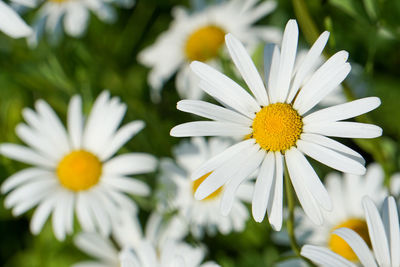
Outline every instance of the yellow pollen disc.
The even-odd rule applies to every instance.
[[[210,25],[201,28],[197,30],[189,36],[187,40],[185,45],[184,50],[186,57],[190,62],[195,60],[204,62],[217,56],[220,49],[224,43],[224,39],[225,33],[222,29],[216,26]]]
[[[302,118],[290,104],[282,103],[275,103],[264,107],[258,112],[257,112],[252,125],[253,131],[252,136],[262,148],[268,151],[284,151],[295,145],[301,134],[303,125]]]
[[[212,172],[209,172],[198,179],[192,182],[192,190],[193,196],[200,185]],[[217,197],[221,194],[223,186],[222,188],[222,186],[208,196],[201,201],[204,201],[211,200],[216,198]]]
[[[358,258],[351,248],[342,238],[337,235],[331,234],[329,241],[329,248],[334,252],[338,254],[351,261],[357,261]],[[371,243],[368,232],[368,228],[365,220],[356,218],[352,218],[342,223],[335,227],[330,231],[333,231],[339,228],[345,227],[353,230],[358,233],[363,240],[367,243],[369,247],[371,247]]]
[[[84,150],[77,150],[73,151],[64,157],[59,163],[57,169],[57,175],[61,185],[70,190],[77,191],[86,190],[93,186],[97,184],[101,175],[102,169],[102,164],[98,158],[91,153]]]

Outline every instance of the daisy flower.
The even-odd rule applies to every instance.
[[[272,47],[267,46],[264,66],[268,87],[266,88],[254,64],[241,43],[231,34],[226,35],[226,45],[235,64],[254,96],[228,77],[201,62],[193,62],[190,66],[200,79],[200,87],[224,106],[220,106],[199,100],[182,100],[176,105],[179,110],[202,116],[214,121],[198,121],[181,124],[171,129],[171,135],[176,137],[199,136],[235,136],[243,139],[205,163],[192,173],[191,178],[196,179],[212,171],[210,175],[201,183],[195,194],[196,199],[204,199],[226,183],[220,210],[227,215],[232,207],[235,194],[241,183],[252,173],[260,167],[252,202],[252,212],[255,220],[260,223],[268,210],[269,220],[274,229],[280,230],[282,223],[283,173],[285,164],[300,203],[306,213],[314,223],[321,224],[323,220],[322,209],[330,210],[332,206],[329,194],[305,156],[306,155],[326,165],[343,172],[361,175],[365,173],[362,156],[353,150],[328,137],[363,138],[374,138],[382,135],[382,129],[374,125],[342,121],[365,113],[381,105],[379,98],[370,97],[315,111],[311,109],[343,81],[350,71],[350,65],[346,61],[349,55],[345,50],[335,54],[320,67],[304,85],[300,87],[304,77],[308,76],[312,65],[319,57],[327,41],[329,32],[322,33],[298,68],[294,70],[298,37],[298,27],[295,20],[291,20],[287,23],[283,38],[281,50],[276,46]]]
[[[375,203],[382,203],[388,191],[383,187],[384,174],[381,166],[377,164],[372,164],[368,166],[365,176],[359,176],[350,174],[346,174],[342,177],[336,173],[329,174],[325,180],[326,188],[333,202],[333,211],[323,213],[324,221],[323,225],[317,227],[308,220],[301,211],[299,214],[299,223],[296,229],[296,235],[301,243],[324,246],[329,248],[336,253],[351,261],[357,260],[357,257],[351,248],[340,238],[336,235],[331,233],[336,229],[344,227],[351,229],[358,233],[366,242],[370,244],[366,220],[362,208],[362,200],[365,195],[369,195]]]
[[[128,8],[134,4],[134,0],[58,0],[38,0],[26,0],[22,1],[18,0],[13,0],[16,4],[25,6],[29,8],[38,8],[37,14],[32,26],[34,34],[29,37],[28,41],[32,46],[36,46],[43,33],[46,31],[51,41],[58,41],[62,34],[63,28],[67,34],[73,37],[80,37],[85,34],[90,17],[90,11],[94,13],[99,19],[107,23],[112,23],[115,19],[117,14],[111,4],[114,3],[122,6]]]
[[[68,106],[67,131],[57,116],[48,104],[42,100],[38,100],[35,105],[36,111],[29,109],[23,109],[23,116],[27,123],[21,123],[16,128],[16,133],[28,146],[6,143],[0,144],[0,153],[10,158],[34,166],[18,172],[7,179],[2,185],[1,189],[2,193],[9,193],[5,199],[5,206],[12,209],[13,215],[17,216],[36,206],[30,225],[31,232],[35,235],[39,233],[51,213],[54,233],[59,240],[63,240],[66,234],[73,232],[74,211],[80,224],[85,231],[99,230],[103,235],[108,235],[114,222],[118,217],[118,210],[133,206],[134,202],[123,193],[128,193],[140,196],[147,196],[150,191],[149,187],[141,181],[126,176],[134,174],[146,173],[156,170],[156,159],[151,155],[143,153],[128,153],[112,157],[116,152],[133,136],[144,127],[143,121],[133,121],[118,129],[126,111],[126,105],[120,102],[118,98],[110,98],[109,93],[105,91],[97,98],[85,124],[81,108],[81,100],[80,96],[74,96]]]
[[[175,148],[174,153],[178,166],[171,161],[165,160],[161,163],[163,175],[161,181],[172,180],[176,186],[176,190],[171,195],[169,201],[171,208],[178,210],[178,214],[190,225],[191,232],[197,237],[201,237],[205,229],[211,235],[218,231],[226,235],[232,231],[243,231],[247,220],[249,216],[249,212],[243,202],[250,202],[253,189],[253,183],[248,183],[241,187],[238,193],[238,197],[234,202],[232,212],[227,216],[222,216],[219,210],[222,195],[224,191],[224,187],[220,188],[210,195],[202,200],[195,200],[194,193],[202,181],[204,181],[209,174],[207,174],[194,181],[189,178],[190,174],[199,166],[211,157],[216,155],[222,152],[232,144],[232,140],[220,138],[211,138],[207,141],[203,138],[198,137],[190,139],[190,142],[183,142]]]
[[[392,196],[386,198],[383,206],[382,219],[378,210],[371,199],[366,196],[363,200],[363,206],[368,227],[368,231],[370,243],[364,241],[363,236],[348,228],[339,228],[333,232],[345,241],[351,248],[354,252],[362,266],[371,267],[395,267],[400,266],[400,234],[398,213],[395,200]],[[310,245],[302,246],[301,255],[323,266],[339,267],[344,266],[349,267],[358,266],[350,261],[326,248]],[[370,249],[372,246],[372,252]]]
[[[89,261],[77,263],[73,267],[93,266],[106,267],[168,267],[172,266],[181,267],[216,267],[220,266],[212,262],[202,263],[205,253],[204,247],[194,247],[174,237],[170,238],[169,234],[174,234],[175,227],[171,228],[170,224],[166,226],[161,221],[161,217],[157,214],[153,214],[147,224],[146,235],[141,232],[140,225],[136,218],[130,213],[125,212],[124,218],[119,226],[115,228],[114,236],[116,244],[95,233],[81,233],[75,239],[76,246],[89,255],[97,259],[99,261]]]
[[[258,0],[245,1],[237,0],[228,0],[218,4],[206,6],[203,10],[191,13],[183,7],[173,9],[173,21],[167,31],[161,34],[155,43],[140,53],[138,59],[141,63],[151,68],[148,81],[152,89],[152,97],[154,101],[159,101],[162,85],[177,71],[176,83],[177,91],[184,98],[199,99],[204,95],[198,87],[196,77],[191,74],[189,67],[189,63],[194,60],[206,62],[220,69],[220,63],[217,59],[224,42],[224,35],[229,32],[233,33],[247,45],[255,46],[261,40],[273,42],[278,42],[281,36],[277,28],[264,26],[252,26],[255,22],[272,12],[276,6],[276,2],[271,0],[258,4]]]
[[[0,31],[1,31],[13,38],[17,38],[29,36],[32,32],[31,28],[26,24],[14,10],[2,1],[0,0]]]

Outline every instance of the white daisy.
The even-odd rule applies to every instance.
[[[359,260],[362,266],[371,267],[396,267],[400,266],[400,234],[398,213],[395,200],[392,196],[386,198],[383,207],[382,218],[372,200],[368,197],[364,197],[363,201],[363,205],[368,227],[368,231],[371,244],[366,243],[361,236],[351,229],[345,228],[341,228],[334,231],[334,233],[344,240],[351,248]],[[312,245],[306,245],[302,247],[301,254],[305,257],[323,266],[339,267],[344,266],[352,267],[357,265],[350,261],[326,248]],[[372,251],[370,250],[372,244]]]
[[[97,229],[104,235],[109,234],[113,223],[118,217],[118,209],[130,207],[135,204],[124,193],[134,194],[140,196],[147,196],[151,189],[143,182],[126,176],[154,171],[156,164],[156,160],[153,156],[143,153],[128,153],[112,157],[127,141],[144,127],[144,123],[140,121],[133,121],[118,129],[126,110],[126,105],[120,102],[118,98],[110,98],[109,92],[103,92],[96,100],[85,124],[81,109],[81,100],[80,96],[74,96],[68,106],[67,131],[57,116],[48,104],[41,99],[36,102],[36,111],[29,109],[24,109],[22,114],[28,124],[22,123],[17,126],[16,133],[29,147],[6,143],[0,145],[0,153],[8,157],[34,166],[16,173],[7,179],[1,187],[2,193],[7,193],[11,191],[5,199],[5,206],[12,209],[14,216],[18,216],[37,205],[31,221],[31,232],[35,234],[39,233],[48,217],[52,212],[52,222],[55,235],[58,239],[63,240],[66,234],[73,232],[74,210],[80,224],[85,231],[93,231]]]
[[[261,40],[273,42],[280,42],[280,33],[276,28],[264,26],[252,26],[256,21],[272,12],[276,6],[276,2],[271,0],[258,4],[258,0],[245,1],[239,0],[228,0],[216,5],[211,5],[206,7],[202,10],[192,13],[182,7],[175,8],[173,11],[173,21],[168,30],[160,35],[155,44],[147,48],[139,54],[138,60],[143,64],[151,68],[148,81],[152,89],[152,94],[153,100],[158,101],[163,84],[177,71],[176,86],[179,94],[184,98],[199,99],[203,96],[203,92],[197,87],[197,80],[195,76],[191,74],[189,67],[189,63],[194,60],[206,62],[213,65],[217,68],[221,68],[220,63],[216,60],[224,42],[224,35],[229,32],[233,33],[243,42],[247,45],[253,46]]]
[[[34,34],[30,36],[28,40],[31,46],[35,46],[46,31],[51,41],[57,41],[62,34],[63,28],[67,34],[73,37],[80,37],[85,33],[90,17],[90,11],[94,13],[99,19],[107,23],[112,23],[115,19],[117,14],[111,4],[113,3],[128,8],[134,4],[134,0],[12,0],[17,4],[31,8],[39,8],[32,26]]]
[[[349,53],[342,51],[338,52],[323,64],[301,88],[302,80],[309,75],[310,68],[320,55],[327,41],[329,33],[325,32],[320,36],[297,69],[293,69],[296,53],[298,34],[298,28],[295,20],[290,20],[287,24],[283,38],[281,52],[276,45],[272,50],[266,50],[265,70],[268,83],[267,90],[250,57],[241,43],[231,34],[226,35],[226,45],[235,64],[254,96],[250,95],[246,90],[226,76],[205,64],[200,62],[191,63],[192,70],[201,78],[200,87],[226,107],[196,100],[185,100],[178,102],[178,109],[208,118],[214,121],[197,121],[178,125],[171,130],[171,135],[179,137],[194,136],[236,136],[244,139],[208,161],[192,173],[191,177],[195,179],[213,171],[198,188],[195,194],[196,199],[203,199],[226,183],[221,206],[222,214],[228,214],[232,206],[235,193],[243,181],[252,173],[261,166],[254,190],[252,206],[253,218],[261,223],[267,210],[271,225],[277,230],[281,228],[282,222],[283,171],[285,162],[294,188],[304,211],[314,223],[321,224],[323,220],[321,208],[329,211],[332,207],[328,193],[304,154],[326,165],[343,172],[361,175],[365,173],[362,156],[353,150],[326,136],[351,138],[374,138],[382,135],[382,129],[374,125],[342,121],[359,115],[374,109],[380,105],[380,98],[372,97],[366,98],[312,112],[313,107],[343,81],[350,71],[350,65],[346,61]]]
[[[126,212],[121,225],[115,228],[114,237],[116,241],[116,246],[107,239],[95,233],[81,233],[75,239],[75,243],[80,249],[98,260],[99,261],[81,262],[72,266],[75,267],[93,266],[102,267],[172,267],[216,267],[220,265],[211,262],[202,263],[205,254],[204,247],[194,247],[175,238],[170,238],[169,234],[174,234],[175,227],[171,228],[170,225],[164,228],[159,215],[152,216],[148,223],[145,237],[141,232],[140,226],[136,218]],[[159,231],[160,226],[163,230]]]
[[[32,30],[31,29],[20,17],[14,10],[2,1],[0,0],[0,31],[1,31],[13,38],[17,38],[24,37],[28,36],[32,34]]]
[[[362,208],[362,200],[365,195],[369,195],[375,203],[381,204],[387,194],[387,189],[383,186],[384,174],[381,166],[376,164],[369,165],[365,176],[359,176],[350,174],[346,174],[342,177],[336,173],[329,174],[325,181],[327,190],[332,199],[333,209],[331,212],[324,211],[323,215],[324,219],[323,225],[317,227],[308,220],[301,211],[299,214],[299,223],[296,229],[296,235],[302,244],[311,244],[329,247],[333,251],[349,260],[354,261],[357,257],[349,246],[340,238],[332,233],[335,230],[342,227],[346,227],[351,229],[358,233],[367,242],[369,242],[368,232],[366,220]]]
[[[191,232],[197,237],[201,237],[205,229],[211,235],[218,231],[226,235],[232,231],[243,231],[247,220],[249,216],[249,212],[243,202],[250,202],[253,189],[253,183],[248,183],[241,187],[238,193],[238,198],[234,200],[232,211],[228,216],[222,216],[219,210],[221,202],[221,198],[225,187],[221,187],[206,198],[202,200],[195,200],[194,193],[202,181],[204,181],[209,174],[207,174],[194,181],[189,178],[190,174],[199,166],[211,157],[216,155],[222,152],[232,144],[232,140],[219,138],[211,138],[207,141],[203,138],[192,138],[190,142],[183,142],[175,148],[174,155],[178,166],[171,161],[165,160],[161,162],[162,170],[162,176],[161,180],[172,180],[176,186],[176,192],[171,192],[170,200],[170,204],[173,209],[178,209],[178,213],[190,226]]]

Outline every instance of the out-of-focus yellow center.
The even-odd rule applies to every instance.
[[[70,190],[77,191],[86,190],[97,184],[101,175],[102,169],[102,164],[98,158],[91,153],[84,150],[77,150],[73,151],[64,157],[59,163],[57,169],[57,175],[61,185]]]
[[[192,182],[192,190],[193,196],[200,185],[212,172],[209,172],[198,179]],[[200,201],[206,201],[214,199],[220,195],[223,187],[222,186],[208,196],[202,200]]]
[[[302,118],[298,113],[290,104],[282,103],[275,103],[264,107],[258,112],[257,112],[252,125],[253,131],[252,136],[262,148],[268,151],[284,151],[295,145],[301,134],[303,125]]]
[[[338,254],[351,261],[357,261],[358,258],[351,248],[342,238],[335,234],[331,234],[328,245],[332,251]],[[331,232],[339,228],[345,227],[351,229],[359,234],[368,245],[371,248],[371,243],[368,232],[368,228],[365,220],[357,218],[352,218],[332,228]]]
[[[47,0],[51,2],[60,4],[66,2],[70,0]]]
[[[188,38],[185,45],[184,50],[187,60],[192,61],[196,60],[204,62],[211,59],[216,57],[220,49],[224,43],[224,39],[225,33],[221,28],[213,25],[209,25],[201,28],[192,33]]]

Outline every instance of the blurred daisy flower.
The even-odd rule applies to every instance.
[[[323,225],[317,227],[313,224],[304,216],[302,212],[299,212],[299,222],[296,228],[296,235],[302,244],[306,244],[321,245],[329,248],[336,253],[351,261],[356,261],[357,257],[351,248],[343,239],[332,233],[336,229],[344,227],[351,229],[359,234],[367,244],[371,244],[368,234],[368,230],[366,220],[362,208],[362,200],[365,195],[369,195],[375,203],[381,204],[388,193],[385,187],[383,186],[384,174],[381,166],[377,164],[372,164],[368,166],[365,176],[359,176],[350,174],[346,174],[342,177],[336,173],[329,174],[326,178],[325,182],[327,190],[333,202],[333,210],[330,212],[323,212],[324,221]]]
[[[2,1],[0,0],[0,31],[1,31],[13,38],[17,38],[24,37],[28,36],[32,34],[32,30],[31,29],[20,17],[14,10]]]
[[[193,235],[197,237],[201,237],[205,231],[212,235],[218,232],[225,234],[235,231],[243,231],[245,227],[246,222],[249,217],[249,213],[244,202],[250,202],[253,189],[253,184],[249,182],[243,185],[238,192],[237,197],[234,202],[232,212],[227,216],[222,216],[219,210],[224,187],[222,186],[203,200],[196,200],[193,195],[199,186],[211,173],[206,174],[194,181],[189,178],[190,174],[199,166],[210,158],[222,152],[230,146],[233,141],[229,139],[219,138],[211,138],[207,141],[202,137],[193,138],[189,141],[185,141],[175,148],[174,154],[177,165],[170,160],[165,159],[161,163],[162,172],[161,181],[167,182],[172,180],[177,190],[171,190],[170,195],[167,199],[171,209],[177,209],[180,217],[188,224]]]
[[[109,240],[95,233],[81,233],[75,239],[75,243],[82,251],[95,258],[99,261],[88,261],[77,263],[73,267],[95,266],[110,267],[178,267],[217,267],[220,266],[212,262],[201,263],[205,255],[205,251],[203,247],[194,247],[174,237],[168,235],[173,234],[176,227],[171,227],[170,223],[165,224],[158,214],[152,214],[147,224],[145,236],[141,230],[140,225],[135,216],[126,212],[123,220],[120,226],[115,228],[114,237],[116,241],[115,245]]]
[[[105,91],[97,98],[85,124],[81,108],[81,100],[80,96],[74,96],[68,106],[67,131],[57,116],[48,104],[41,99],[36,102],[36,111],[27,108],[23,110],[23,116],[27,123],[21,123],[16,128],[16,133],[29,147],[14,144],[4,143],[0,145],[0,153],[5,156],[33,166],[16,173],[4,181],[1,188],[2,193],[9,193],[5,199],[5,206],[12,209],[13,215],[17,216],[36,206],[30,225],[32,233],[38,234],[41,230],[48,217],[52,214],[52,221],[54,233],[59,240],[63,240],[66,235],[73,232],[74,210],[80,224],[85,231],[93,231],[98,230],[104,235],[108,235],[114,223],[118,218],[118,210],[129,207],[134,208],[134,202],[123,193],[146,196],[150,193],[149,187],[141,181],[127,177],[128,175],[146,173],[154,171],[156,167],[156,159],[151,155],[143,153],[128,153],[112,157],[116,152],[132,137],[144,127],[144,123],[140,121],[133,121],[118,129],[126,111],[126,105],[120,102],[118,98],[110,98],[109,92]]]
[[[63,27],[67,34],[73,37],[81,37],[86,31],[90,17],[90,11],[94,13],[99,19],[107,23],[115,21],[117,14],[111,4],[116,4],[128,8],[134,4],[134,0],[57,0],[12,0],[17,4],[29,8],[39,8],[36,12],[36,17],[32,25],[34,34],[29,37],[28,41],[31,46],[36,46],[42,36],[45,32],[48,34],[50,42],[57,42],[63,34]]]
[[[369,124],[342,121],[365,113],[380,106],[380,98],[370,97],[323,109],[311,111],[317,104],[346,78],[351,68],[347,62],[348,54],[345,50],[335,54],[313,73],[311,78],[301,87],[303,79],[309,75],[314,63],[319,57],[327,41],[329,33],[325,32],[318,38],[302,62],[294,70],[298,37],[298,27],[295,20],[290,20],[287,24],[284,32],[281,50],[276,46],[265,48],[265,76],[268,83],[267,90],[256,68],[241,42],[231,34],[226,35],[226,45],[235,64],[254,96],[228,77],[202,62],[193,62],[190,67],[200,78],[200,87],[225,107],[198,100],[182,100],[176,105],[179,110],[192,113],[214,121],[197,121],[178,125],[171,130],[171,135],[177,137],[200,136],[232,136],[242,138],[242,140],[209,160],[192,173],[191,178],[196,179],[212,171],[210,175],[201,183],[195,194],[196,199],[204,199],[225,184],[220,211],[225,215],[231,210],[236,192],[242,182],[251,174],[260,167],[259,175],[256,181],[252,204],[253,217],[258,222],[262,221],[267,211],[271,225],[277,230],[281,229],[282,221],[283,173],[286,165],[290,179],[302,207],[313,222],[320,225],[323,221],[322,209],[331,210],[332,204],[328,193],[305,155],[342,172],[361,175],[365,173],[364,161],[361,155],[348,147],[328,137],[361,138],[375,138],[382,134],[382,128]]]
[[[398,212],[395,200],[392,196],[386,198],[384,203],[381,217],[378,210],[371,199],[367,196],[362,200],[368,230],[367,233],[360,234],[353,230],[345,227],[335,230],[334,233],[346,243],[350,246],[362,266],[371,267],[391,267],[400,266],[400,234]],[[355,267],[359,265],[354,263],[326,248],[312,245],[306,245],[302,247],[301,255],[320,265],[330,267]],[[363,234],[367,235],[370,242],[366,242]]]
[[[147,48],[139,54],[138,58],[141,63],[151,68],[148,81],[152,89],[152,99],[158,102],[163,85],[172,75],[178,71],[176,79],[176,86],[181,98],[200,99],[204,94],[198,87],[196,77],[190,72],[189,63],[195,60],[209,63],[221,70],[220,63],[217,59],[224,42],[224,35],[229,32],[234,34],[247,45],[255,46],[260,40],[272,42],[280,42],[281,35],[277,28],[272,27],[252,25],[257,21],[272,12],[276,6],[276,1],[266,1],[258,4],[258,0],[245,1],[237,0],[228,0],[219,4],[209,5],[199,11],[192,13],[182,7],[178,7],[173,10],[173,21],[168,30],[160,35],[155,44]]]

